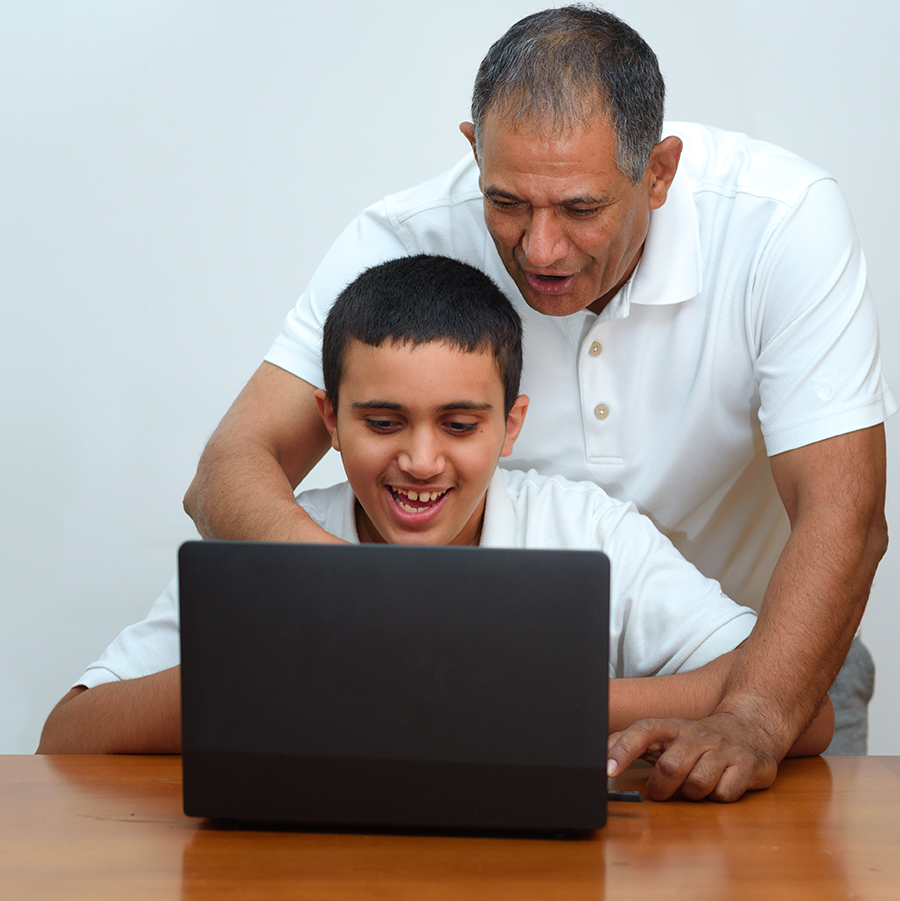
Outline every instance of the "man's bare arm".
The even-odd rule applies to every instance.
[[[844,661],[863,614],[876,569],[887,548],[887,526],[884,513],[886,478],[886,452],[883,426],[879,425],[807,446],[771,458],[772,471],[791,524],[791,533],[767,588],[759,620],[730,676],[718,710],[750,720],[761,734],[770,735],[775,755],[783,754],[804,731],[819,708]]]
[[[69,691],[55,707],[45,722],[37,754],[89,753],[181,753],[181,737],[180,665],[145,677],[103,684],[89,690],[79,686]]]
[[[863,613],[874,574],[888,543],[884,507],[886,457],[882,425],[806,446],[771,458],[772,471],[791,523],[791,533],[769,583],[758,622],[726,679],[722,698],[712,714],[680,730],[678,752],[659,759],[653,777],[662,797],[668,784],[677,783],[688,797],[732,801],[751,788],[764,788],[774,780],[777,765],[803,735],[826,700],[826,693],[842,664]]]
[[[293,490],[322,457],[331,443],[317,410],[313,385],[265,361],[243,389],[209,440],[200,459],[196,475],[184,498],[185,509],[204,538],[314,542],[339,541],[318,527],[294,500]]]

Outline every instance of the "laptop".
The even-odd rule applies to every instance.
[[[337,546],[195,540],[179,549],[185,814],[219,820],[311,826],[550,831],[595,829],[605,825],[608,679],[609,561],[601,552],[375,545]]]

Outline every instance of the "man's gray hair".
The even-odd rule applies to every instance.
[[[661,140],[664,110],[665,86],[654,52],[634,29],[612,14],[594,7],[581,4],[535,13],[517,22],[490,48],[476,75],[471,110],[479,156],[484,119],[489,106],[502,123],[548,126],[556,132],[587,124],[597,115],[608,116],[617,136],[616,166],[636,184],[643,177],[652,149]]]

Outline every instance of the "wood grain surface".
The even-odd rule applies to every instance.
[[[0,756],[0,898],[139,901],[300,898],[321,901],[356,899],[490,899],[496,901],[683,898],[688,899],[895,899],[900,897],[900,757],[837,757],[787,761],[772,789],[749,795],[734,805],[677,800],[661,803],[610,803],[607,828],[577,839],[541,837],[222,829],[184,815],[181,809],[181,761],[179,757]],[[649,769],[638,765],[612,784],[617,788],[642,789]]]

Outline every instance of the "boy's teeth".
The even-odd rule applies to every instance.
[[[424,491],[406,490],[394,488],[394,493],[398,503],[405,511],[413,513],[418,512],[423,508],[410,507],[400,499],[407,499],[410,501],[420,501],[424,503],[429,503],[437,500],[445,494],[447,490]]]

